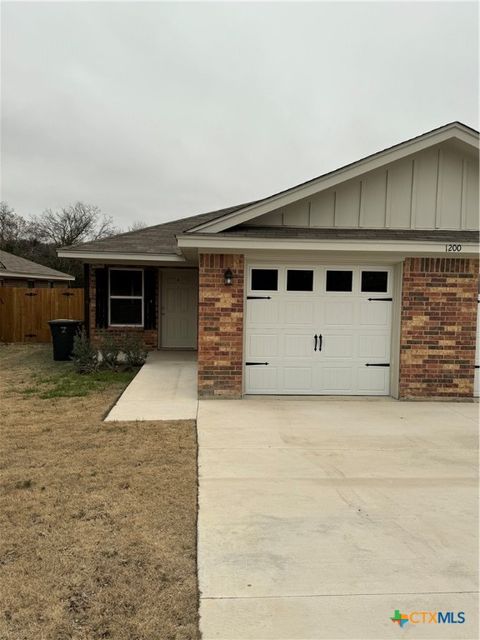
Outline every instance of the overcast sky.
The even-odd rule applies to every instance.
[[[25,216],[81,200],[98,206],[122,228],[138,220],[153,224],[266,196],[455,119],[478,129],[478,8],[476,3],[379,3],[146,3],[134,2],[82,3],[2,3],[2,85],[1,198]]]

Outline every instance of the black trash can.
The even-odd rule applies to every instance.
[[[56,361],[66,361],[70,359],[72,353],[74,337],[84,323],[82,321],[69,319],[56,319],[48,322],[51,331],[53,344],[53,359]]]

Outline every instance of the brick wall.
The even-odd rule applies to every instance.
[[[424,258],[407,258],[404,265],[402,303],[400,357],[400,398],[467,398],[473,396],[478,282],[478,265],[478,259]]]
[[[198,352],[198,385],[199,397],[210,398],[216,397],[229,398],[240,398],[242,393],[243,341],[244,270],[244,255],[214,254],[199,254],[199,329]],[[231,286],[224,285],[224,273],[229,267],[233,273],[233,282]]]
[[[158,348],[158,328],[145,330],[143,327],[110,327],[101,329],[96,327],[96,292],[95,265],[90,265],[88,280],[89,281],[88,294],[89,298],[88,309],[89,333],[92,344],[98,343],[100,334],[106,331],[110,334],[116,335],[120,338],[127,334],[132,335],[138,335],[142,336],[146,348],[153,350]],[[156,298],[157,304],[156,315],[158,327],[158,285]],[[133,268],[126,266],[125,269]]]

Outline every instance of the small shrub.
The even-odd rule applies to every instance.
[[[97,371],[99,365],[97,349],[93,348],[89,341],[84,328],[74,338],[72,357],[74,368],[78,373],[87,374]]]
[[[117,337],[107,332],[102,332],[99,347],[101,365],[111,370],[116,370],[118,366],[118,360],[122,345]]]
[[[137,335],[128,334],[124,337],[122,349],[124,355],[126,368],[133,368],[142,366],[145,362],[147,357],[147,351],[141,337]]]

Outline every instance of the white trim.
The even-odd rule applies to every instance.
[[[71,281],[75,280],[75,277],[66,275],[65,276],[51,275],[53,276],[43,275],[34,275],[27,273],[11,272],[0,270],[0,278],[20,278],[36,280],[59,281]]]
[[[108,262],[111,260],[120,260],[124,262],[136,262],[140,261],[149,262],[157,262],[161,261],[172,262],[186,262],[185,257],[175,254],[157,254],[135,253],[128,253],[104,251],[89,251],[61,249],[57,251],[57,255],[61,257],[86,260],[90,259],[97,260],[104,262]]]
[[[113,328],[126,327],[137,327],[144,328],[144,269],[139,268],[108,267],[108,326]],[[111,271],[139,271],[142,275],[142,292],[141,296],[111,295]],[[111,324],[111,299],[141,300],[141,323],[131,324]]]
[[[256,204],[253,204],[211,221],[193,227],[186,233],[195,233],[200,231],[219,232],[252,219],[269,212],[297,201],[311,196],[345,181],[355,178],[366,172],[371,171],[442,142],[455,138],[478,150],[478,135],[459,123],[453,123],[442,128],[423,135],[367,157],[312,180],[305,184],[299,185],[280,193],[271,196]]]
[[[289,250],[298,251],[306,250],[321,251],[352,251],[357,252],[366,251],[375,253],[384,252],[399,253],[407,255],[412,254],[439,254],[444,257],[452,257],[461,258],[467,256],[477,256],[479,248],[477,243],[462,243],[462,251],[454,254],[446,252],[445,245],[449,242],[429,241],[366,240],[362,239],[355,240],[268,238],[246,238],[209,235],[204,237],[200,234],[194,236],[182,235],[178,237],[178,246],[183,247],[192,247],[200,249],[216,249],[220,250],[251,249]]]

